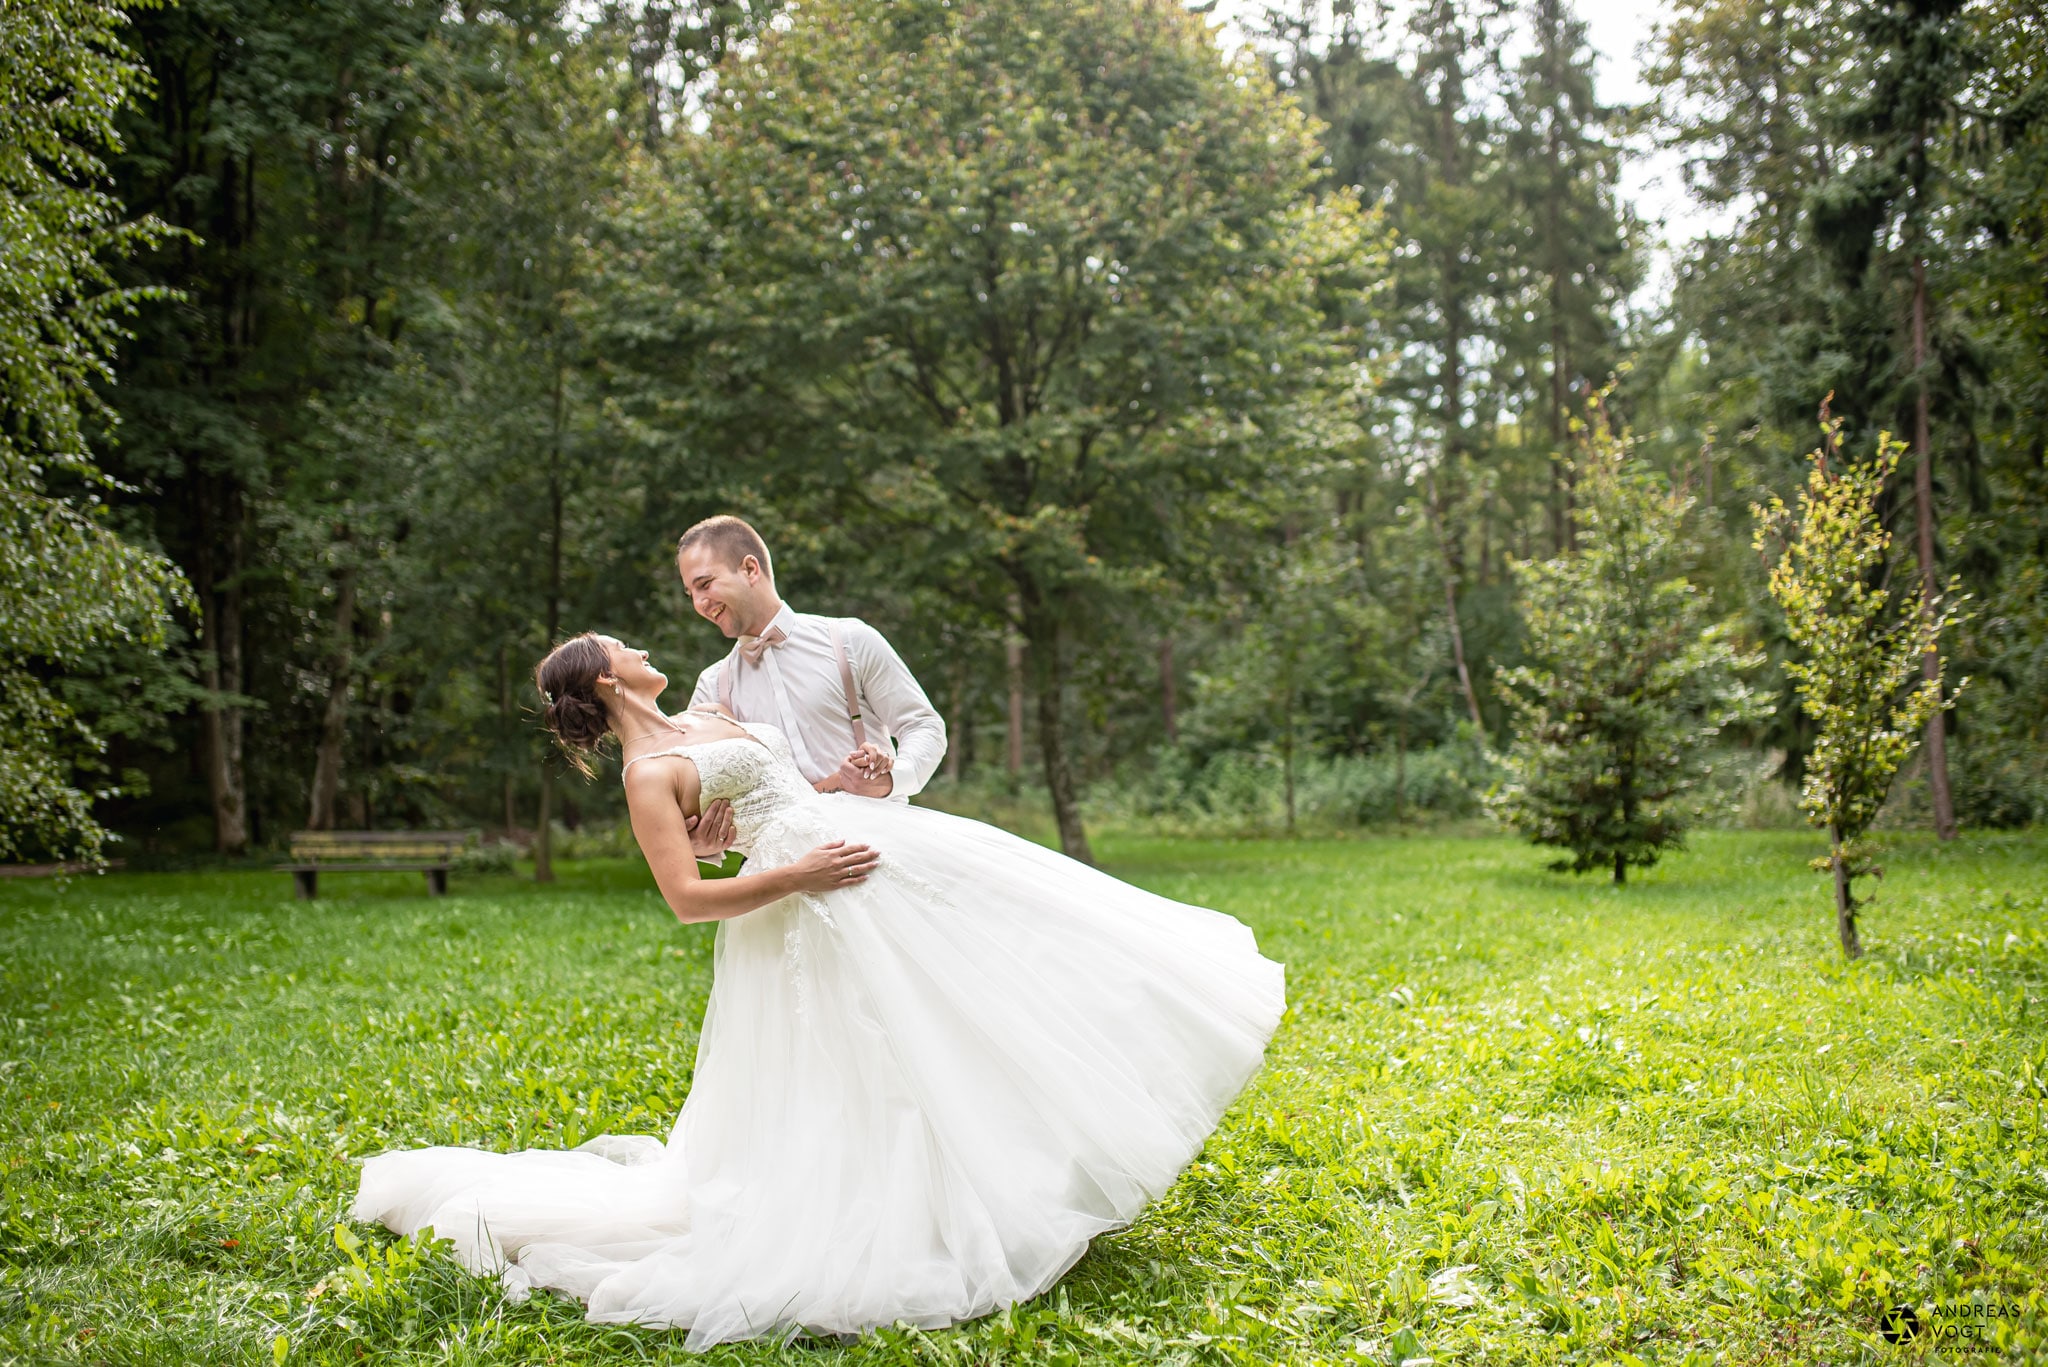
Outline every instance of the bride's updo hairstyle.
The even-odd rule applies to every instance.
[[[536,667],[534,679],[544,703],[543,719],[573,765],[588,778],[592,773],[584,755],[597,749],[609,733],[609,717],[598,695],[598,677],[610,669],[610,657],[598,635],[586,632],[558,644]]]

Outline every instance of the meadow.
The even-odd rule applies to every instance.
[[[1949,847],[1901,836],[1865,924],[1866,959],[1841,961],[1810,835],[1712,832],[1622,889],[1544,872],[1541,854],[1497,837],[1218,842],[1104,839],[1099,853],[1121,877],[1239,915],[1289,970],[1291,1006],[1264,1070],[1172,1192],[1130,1229],[1103,1238],[1052,1295],[960,1329],[719,1349],[715,1363],[1785,1363],[2048,1359],[2048,1143],[2041,1116],[2048,1085],[2048,835],[1969,835]],[[687,1091],[714,932],[672,923],[634,861],[569,862],[552,888],[504,876],[457,877],[450,898],[424,899],[417,875],[334,877],[310,905],[270,871],[141,874],[0,883],[0,1362],[542,1364],[688,1361],[678,1333],[586,1325],[576,1304],[542,1295],[516,1306],[427,1247],[345,1221],[357,1157],[414,1144],[569,1145],[603,1132],[663,1132]]]

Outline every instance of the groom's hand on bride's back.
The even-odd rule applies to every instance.
[[[724,799],[717,799],[708,805],[700,816],[686,817],[686,826],[690,835],[693,854],[700,859],[715,862],[730,848],[735,835],[730,803]]]

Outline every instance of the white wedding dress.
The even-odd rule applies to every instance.
[[[1249,929],[1227,915],[1158,897],[985,824],[892,802],[812,792],[775,728],[750,724],[753,735],[680,748],[699,768],[703,800],[729,799],[748,871],[786,864],[829,838],[870,843],[882,859],[865,884],[819,896],[797,895],[721,923],[691,1091],[668,1138],[608,1136],[573,1150],[504,1154],[444,1146],[368,1158],[352,1213],[404,1233],[431,1226],[473,1270],[498,1272],[515,1295],[536,1284],[585,1299],[591,1320],[687,1327],[690,1350],[744,1338],[856,1332],[902,1320],[929,1328],[978,1316],[1048,1290],[1101,1232],[1127,1224],[1171,1184],[1256,1069],[1284,1008],[1283,968],[1259,955]]]

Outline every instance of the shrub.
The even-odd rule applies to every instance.
[[[1810,822],[1828,832],[1829,853],[1813,862],[1814,869],[1832,874],[1839,936],[1846,957],[1860,957],[1855,879],[1881,873],[1865,834],[1885,805],[1897,771],[1944,700],[1941,675],[1922,679],[1922,658],[1932,656],[1943,629],[1954,620],[1953,584],[1949,601],[1928,609],[1888,588],[1892,539],[1879,514],[1884,489],[1906,447],[1883,432],[1872,460],[1831,469],[1830,458],[1839,457],[1841,424],[1822,404],[1822,438],[1794,513],[1778,498],[1754,508],[1759,550],[1780,539],[1784,549],[1770,573],[1770,593],[1785,614],[1788,636],[1802,655],[1785,666],[1817,731],[1801,797]]]

